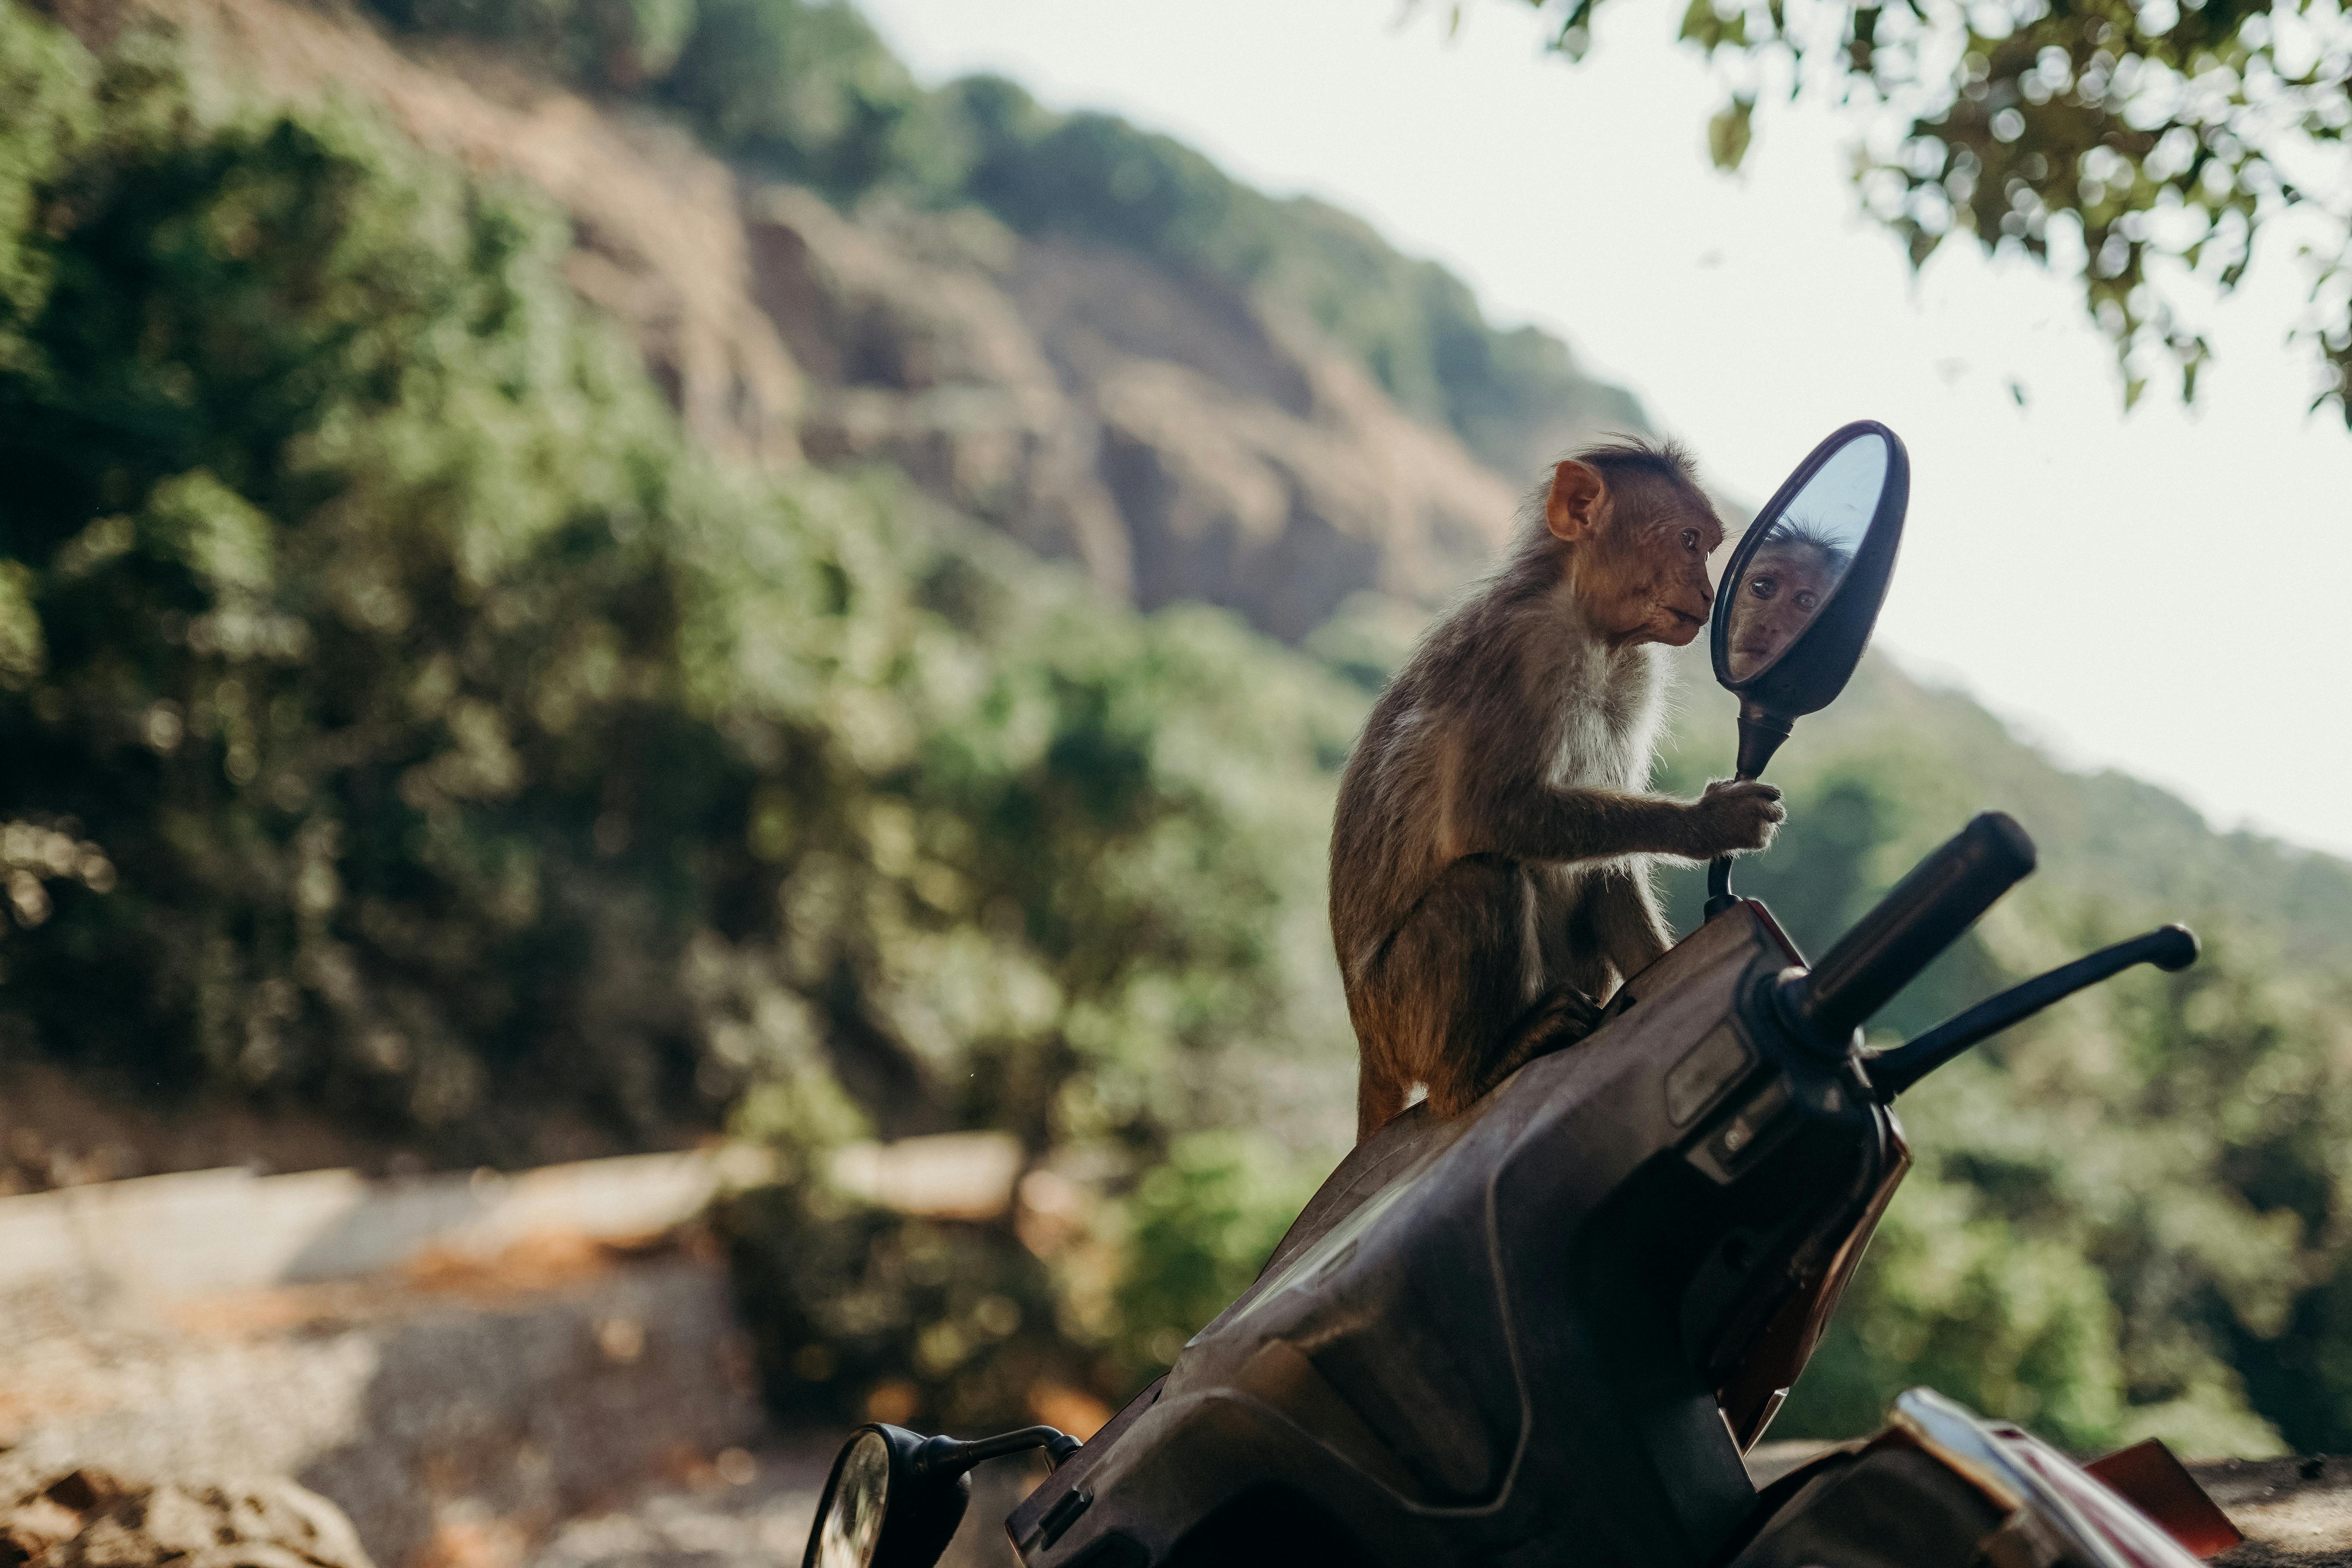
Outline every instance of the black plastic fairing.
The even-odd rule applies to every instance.
[[[1182,1540],[1255,1487],[1276,1487],[1349,1523],[1367,1563],[1465,1564],[1523,1552],[1530,1562],[1699,1568],[1728,1537],[1753,1497],[1716,1400],[1726,1312],[1688,1304],[1690,1289],[1738,1234],[1757,1238],[1751,1268],[1783,1269],[1873,1176],[1881,1109],[1849,1091],[1825,1092],[1838,1072],[1758,1038],[1685,1069],[1669,1101],[1668,1075],[1738,1013],[1745,991],[1790,956],[1753,914],[1713,921],[1629,987],[1639,993],[1583,1043],[1530,1064],[1465,1117],[1444,1124],[1412,1112],[1353,1153],[1313,1201],[1258,1284],[1188,1345],[1153,1402],[1092,1442],[1014,1514],[1011,1528],[1032,1568],[1063,1568],[1114,1535],[1163,1565]],[[1769,1083],[1785,1080],[1783,1110],[1721,1159],[1710,1155]],[[1077,1487],[1092,1500],[1051,1546],[1034,1539],[1034,1523]]]

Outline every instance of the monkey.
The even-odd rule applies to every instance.
[[[1777,523],[1743,572],[1729,615],[1729,669],[1733,679],[1743,679],[1765,668],[1809,625],[1853,562],[1854,552],[1835,536],[1805,523],[1791,520]]]
[[[1717,781],[1695,802],[1646,794],[1668,673],[1666,648],[1687,646],[1706,625],[1714,593],[1706,565],[1725,531],[1682,448],[1626,439],[1591,447],[1559,463],[1536,490],[1498,563],[1435,622],[1373,707],[1343,773],[1331,842],[1328,913],[1359,1055],[1358,1142],[1404,1110],[1413,1083],[1424,1084],[1433,1115],[1456,1117],[1538,1051],[1582,1037],[1615,979],[1630,978],[1672,943],[1647,879],[1648,856],[1699,860],[1766,847],[1785,814],[1774,785]]]

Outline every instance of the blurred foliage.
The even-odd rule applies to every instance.
[[[2200,304],[2237,287],[2265,229],[2297,246],[2312,271],[2312,306],[2303,330],[2323,371],[2315,407],[2332,400],[2352,426],[2352,14],[2332,0],[1908,0],[1905,5],[1787,3],[1783,0],[1691,0],[1679,34],[1717,63],[1731,96],[1707,130],[1717,164],[1736,169],[1749,147],[1753,108],[1767,92],[1815,90],[1853,110],[1864,142],[1858,173],[1865,209],[1904,238],[1917,267],[1952,235],[1972,235],[1987,252],[2021,252],[2078,280],[2089,315],[2117,347],[2130,402],[2162,364],[2176,368],[2187,401],[2210,348],[2194,321]],[[1573,59],[1588,53],[1598,0],[1521,0],[1557,20],[1556,47]]]
[[[1120,1198],[1041,1214],[1030,1200],[1039,1192],[1075,1192],[1051,1174],[1029,1182],[1014,1217],[989,1221],[898,1215],[804,1176],[728,1198],[716,1213],[759,1356],[776,1402],[794,1413],[845,1420],[913,1420],[940,1429],[967,1429],[994,1422],[1056,1419],[1071,1393],[1108,1408],[1164,1370],[1189,1338],[1251,1282],[1326,1170],[1264,1134],[1215,1130],[1181,1135],[1132,1184],[1110,1184]]]
[[[723,1200],[715,1215],[765,1384],[778,1405],[802,1416],[845,1424],[881,1419],[932,1430],[970,1431],[1044,1416],[1046,1391],[1087,1387],[1097,1380],[1087,1356],[1058,1319],[1058,1280],[1006,1226],[909,1217],[845,1197],[818,1181],[763,1187]]]
[[[1891,1043],[2048,965],[2168,920],[2187,919],[2205,939],[2201,961],[2179,975],[2139,971],[2082,994],[1989,1043],[1904,1097],[1899,1107],[1918,1164],[1895,1203],[1824,1344],[1774,1427],[1775,1436],[1843,1436],[1866,1427],[1901,1387],[1922,1381],[2085,1449],[2156,1435],[2193,1454],[2340,1451],[2352,1444],[2352,1321],[2336,1311],[2352,1246],[2352,990],[2344,976],[2352,876],[2341,863],[2247,836],[2217,836],[2171,797],[2118,775],[2070,775],[2051,766],[1958,694],[1925,691],[1872,658],[1837,709],[1808,720],[1773,770],[1790,794],[1791,819],[1770,852],[1741,862],[1737,887],[1769,902],[1800,947],[1817,955],[1919,858],[1977,808],[2005,808],[2032,828],[2042,867],[1873,1022],[1878,1044]],[[1725,771],[1733,723],[1728,700],[1705,690],[1665,762],[1679,786]],[[1678,919],[1696,918],[1695,879],[1669,881]]]
[[[13,478],[0,548],[0,836],[13,913],[0,948],[5,1045],[173,1095],[209,1084],[390,1130],[448,1162],[546,1157],[534,1136],[566,1119],[614,1147],[677,1141],[740,1116],[803,1142],[988,1124],[1113,1170],[1151,1159],[1174,1130],[1227,1111],[1232,1061],[1288,1058],[1287,1038],[1335,1043],[1336,1001],[1295,953],[1312,947],[1328,774],[1360,704],[1314,668],[1205,609],[1138,618],[877,479],[731,479],[690,458],[632,353],[575,308],[555,270],[562,229],[537,203],[432,164],[370,126],[339,115],[201,118],[157,44],[134,37],[102,63],[14,5],[0,42],[16,114],[1,260],[14,289],[0,334],[0,463]]]
[[[782,1152],[782,1179],[722,1211],[773,1394],[794,1409],[973,1426],[1036,1410],[1042,1388],[1119,1398],[1247,1281],[1345,1134],[1349,1054],[1321,917],[1321,852],[1336,762],[1414,620],[1368,598],[1288,653],[1200,608],[1138,617],[877,475],[776,480],[720,473],[688,454],[631,352],[576,310],[555,271],[562,226],[533,200],[437,165],[346,114],[199,114],[164,46],[134,33],[98,59],[13,0],[0,7],[0,1047],[179,1100],[198,1090],[322,1110],[453,1163],[668,1144],[726,1126]],[[1970,704],[1872,663],[1780,763],[1794,820],[1739,876],[1816,952],[1920,854],[1981,805],[2012,810],[2043,842],[2045,869],[1881,1018],[1906,1032],[2039,967],[2161,918],[2199,923],[2208,961],[2070,1002],[1905,1099],[1920,1163],[1779,1432],[1847,1434],[1916,1379],[2084,1446],[2155,1431],[2206,1452],[2352,1447],[2352,878],[2340,864],[2209,829],[2180,802],[2119,776],[2062,773]],[[1558,344],[1492,333],[1452,279],[1397,258],[1342,216],[1246,192],[1184,148],[1097,117],[1050,115],[1001,81],[918,92],[850,11],[776,0],[569,10],[400,10],[396,16],[536,47],[595,88],[659,95],[733,153],[847,196],[891,185],[1240,279],[1328,326],[1409,403],[1503,459],[1580,395]],[[994,1222],[886,1215],[832,1189],[825,1156],[845,1140],[1006,1128],[1025,1151],[1020,1204]],[[1696,680],[1663,779],[1685,792],[1726,766],[1730,721]],[[1664,879],[1686,927],[1698,879]]]
[[[1159,1371],[1172,1362],[1185,1342],[1249,1286],[1327,1172],[1300,1164],[1284,1147],[1252,1131],[1220,1130],[1192,1134],[1172,1144],[1167,1161],[1144,1175],[1127,1207],[1129,1264],[1117,1287],[1109,1323],[1129,1373]]]

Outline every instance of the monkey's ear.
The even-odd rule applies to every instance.
[[[1557,465],[1546,503],[1545,515],[1549,531],[1564,542],[1576,542],[1590,537],[1598,526],[1601,510],[1608,496],[1606,482],[1598,469],[1571,458]]]

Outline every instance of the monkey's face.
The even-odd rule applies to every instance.
[[[1559,465],[1546,501],[1545,524],[1550,533],[1567,546],[1563,584],[1591,628],[1612,647],[1654,641],[1679,647],[1691,643],[1706,625],[1715,594],[1706,571],[1706,559],[1723,542],[1724,530],[1705,493],[1689,481],[1635,475],[1611,479],[1591,466],[1572,458]]]
[[[1645,508],[1631,508],[1604,536],[1609,547],[1601,552],[1604,592],[1588,598],[1588,610],[1619,645],[1654,642],[1679,647],[1693,642],[1707,624],[1715,592],[1706,569],[1708,557],[1723,542],[1724,530],[1702,497],[1675,495]]]

